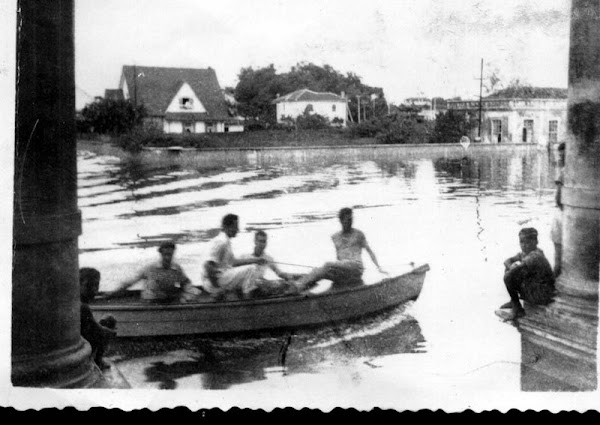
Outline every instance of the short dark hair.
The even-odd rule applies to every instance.
[[[99,282],[101,276],[100,272],[96,269],[94,268],[84,267],[79,270],[79,278],[80,284],[84,282],[89,282],[92,280],[98,280]]]
[[[522,228],[519,232],[519,236],[522,236],[529,240],[535,240],[537,243],[538,237],[538,233],[536,229],[532,227],[528,228]]]
[[[169,240],[165,241],[162,241],[159,246],[158,251],[161,252],[165,249],[175,249],[175,244],[173,241]]]
[[[239,221],[239,219],[237,215],[233,214],[228,214],[224,216],[222,220],[222,227],[228,227]]]
[[[351,208],[347,207],[340,209],[339,213],[338,214],[338,218],[340,219],[345,216],[350,215],[352,215],[353,212]]]
[[[257,230],[255,233],[255,239],[260,236],[264,236],[266,239],[267,235],[266,232],[263,230]]]

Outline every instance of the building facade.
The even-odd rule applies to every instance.
[[[481,122],[481,143],[530,143],[542,145],[561,142],[565,140],[567,129],[567,89],[528,88],[517,93],[508,91],[502,91],[482,99],[481,104],[482,117]],[[457,100],[448,102],[448,110],[464,113],[468,116],[477,118],[479,114],[480,102],[476,100]],[[475,125],[470,136],[472,140],[476,140],[479,134],[479,128]]]
[[[345,127],[347,122],[347,100],[343,93],[339,95],[327,92],[316,92],[306,89],[302,89],[283,96],[279,96],[273,102],[276,106],[277,123],[282,123],[285,118],[289,117],[295,119],[306,111],[312,114],[318,114],[327,118],[333,123],[336,118],[340,126]]]
[[[231,115],[225,98],[221,89],[215,71],[211,68],[201,69],[132,66],[124,65],[122,71],[119,87],[124,99],[129,99],[137,105],[143,104],[148,114],[145,120],[145,125],[156,127],[167,133],[203,133],[214,132],[218,133],[243,131],[243,122],[237,117]]]

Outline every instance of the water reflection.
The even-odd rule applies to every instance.
[[[137,385],[164,388],[223,388],[301,374],[323,375],[332,369],[367,380],[368,370],[382,368],[401,381],[412,368],[476,370],[483,364],[510,363],[518,349],[517,331],[499,322],[492,311],[507,300],[501,278],[502,261],[518,249],[517,231],[525,224],[538,228],[541,246],[548,258],[554,258],[549,235],[553,201],[552,166],[545,151],[524,147],[427,148],[379,148],[296,151],[200,152],[176,157],[151,151],[134,158],[123,156],[122,160],[79,152],[79,204],[83,219],[83,233],[80,239],[80,266],[96,267],[102,274],[101,289],[109,289],[137,270],[140,265],[155,259],[157,243],[168,238],[178,242],[176,258],[194,282],[199,280],[202,257],[208,241],[217,234],[222,215],[231,212],[240,214],[242,230],[233,243],[236,254],[251,252],[253,231],[260,228],[269,232],[269,252],[279,262],[313,266],[333,257],[330,235],[338,230],[337,211],[344,206],[355,207],[355,226],[364,231],[383,268],[395,274],[411,261],[431,264],[420,299],[379,316],[345,324],[288,333],[152,341],[116,346],[113,355],[138,378]],[[403,364],[406,353],[419,357],[399,373],[394,365]],[[367,267],[364,278],[371,282],[382,278],[375,269]],[[147,359],[145,370],[134,367],[139,356]],[[492,387],[506,381],[495,379],[488,384]]]
[[[208,337],[178,337],[120,341],[111,350],[113,357],[118,359],[122,369],[127,369],[128,362],[136,362],[140,354],[146,357],[145,366],[142,371],[144,386],[162,389],[198,388],[211,389],[226,389],[236,385],[263,380],[276,376],[282,377],[297,374],[317,374],[324,368],[346,367],[357,362],[372,368],[380,367],[372,362],[373,358],[398,354],[423,352],[424,337],[417,321],[405,312],[411,303],[377,315],[341,324],[282,331],[259,332],[243,335],[238,334]]]

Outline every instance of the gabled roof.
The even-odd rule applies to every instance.
[[[123,100],[124,98],[123,91],[120,89],[106,89],[105,92],[104,98],[106,99],[119,100]]]
[[[184,83],[188,83],[207,111],[206,117],[210,119],[225,120],[230,118],[225,100],[222,93],[215,71],[211,68],[205,69],[153,67],[124,65],[122,71],[126,81],[130,98],[134,99],[137,95],[137,103],[145,106],[150,116],[163,116],[170,103]],[[138,76],[134,79],[134,71]]]
[[[523,86],[521,87],[511,87],[500,90],[484,98],[487,99],[509,99],[513,98],[528,99],[567,99],[568,95],[568,89]]]
[[[347,102],[347,99],[340,96],[336,94],[329,92],[315,92],[308,89],[301,89],[277,98],[272,103],[290,102],[309,101],[313,102],[324,101],[328,101]]]

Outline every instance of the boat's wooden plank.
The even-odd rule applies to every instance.
[[[123,336],[141,336],[232,332],[273,328],[293,327],[339,321],[372,313],[388,308],[417,297],[420,293],[428,266],[424,265],[406,274],[386,279],[376,284],[344,290],[324,293],[240,301],[191,303],[187,304],[154,304],[101,302],[91,307],[98,318],[106,314],[113,314],[118,320],[118,335]]]

